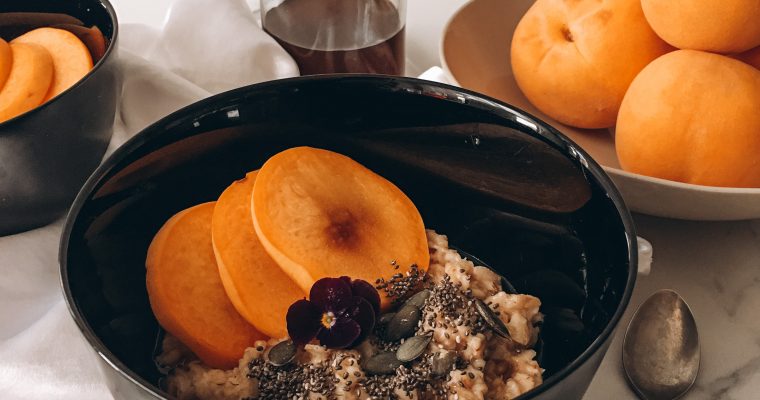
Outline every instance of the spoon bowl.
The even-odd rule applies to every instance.
[[[638,309],[632,319],[625,335],[623,347],[623,365],[629,382],[637,394],[644,400],[674,400],[685,394],[695,382],[700,364],[700,348],[697,327],[692,312],[682,297],[672,290],[660,290],[648,298]]]

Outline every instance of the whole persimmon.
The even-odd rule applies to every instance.
[[[743,52],[760,44],[760,0],[640,0],[646,18],[656,33],[668,43],[680,49],[689,49],[725,53]]]
[[[658,37],[645,20],[639,0],[537,0],[520,21],[514,33],[511,49],[511,62],[516,82],[529,101],[545,114],[564,124],[582,128],[606,128],[614,125],[620,103],[631,81],[651,61],[673,49]]]
[[[760,84],[760,71],[740,61],[722,55],[692,50],[679,50],[662,56],[644,68],[632,83],[623,100],[616,125],[616,149],[621,166],[627,171],[670,180],[703,185],[729,187],[760,187]]]

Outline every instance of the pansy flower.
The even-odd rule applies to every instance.
[[[338,278],[323,278],[314,283],[310,291],[309,300],[303,299],[292,304],[288,310],[286,318],[288,332],[292,340],[298,343],[308,343],[315,338],[319,340],[320,344],[329,348],[338,349],[346,348],[358,344],[370,334],[374,327],[376,317],[380,311],[380,297],[375,288],[367,282],[362,280],[352,280],[346,276]]]

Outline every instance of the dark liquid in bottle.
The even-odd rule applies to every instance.
[[[334,73],[370,73],[394,75],[403,75],[405,59],[404,42],[404,23],[396,6],[387,0],[286,0],[281,4],[265,13],[263,20],[264,29],[276,39],[295,60],[299,67],[302,75]]]

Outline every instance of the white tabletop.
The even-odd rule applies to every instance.
[[[626,326],[634,308],[658,288],[674,288],[689,302],[699,324],[702,349],[702,369],[695,388],[685,399],[756,399],[760,390],[760,318],[756,317],[760,304],[760,242],[760,221],[749,222],[714,223],[667,220],[643,216],[635,216],[639,234],[652,242],[655,253],[651,276],[639,277],[632,302],[621,324],[621,328]],[[420,72],[438,63],[439,39],[446,20],[466,0],[410,0],[408,12],[407,45],[408,57],[411,62],[410,74]],[[623,330],[619,329],[610,349],[585,398],[589,400],[636,399],[626,385],[620,360]],[[112,0],[123,23],[143,23],[159,27],[171,0]]]

